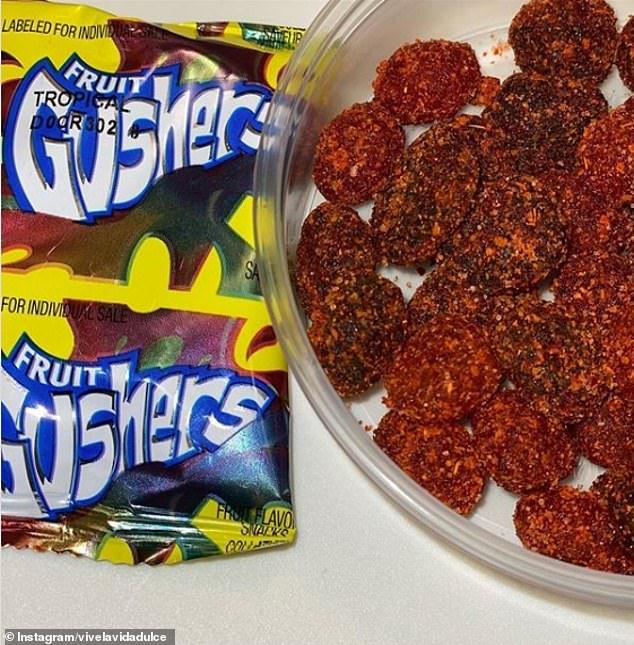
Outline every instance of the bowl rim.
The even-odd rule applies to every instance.
[[[562,562],[528,550],[471,522],[448,508],[410,479],[386,457],[362,429],[325,377],[305,333],[303,318],[290,277],[284,226],[284,194],[289,172],[287,160],[279,151],[285,151],[292,137],[295,113],[304,89],[311,80],[325,52],[331,51],[335,40],[341,42],[342,34],[349,37],[373,13],[389,0],[330,0],[314,20],[290,60],[272,101],[261,138],[254,173],[254,206],[255,236],[260,280],[273,325],[292,372],[315,412],[337,442],[362,472],[403,509],[433,533],[472,557],[511,577],[559,594],[594,603],[634,608],[634,578],[592,570]]]

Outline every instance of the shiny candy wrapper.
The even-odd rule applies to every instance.
[[[3,1],[2,69],[3,180],[2,185],[2,542],[13,546],[80,554],[112,562],[160,564],[271,547],[291,542],[295,535],[289,476],[287,369],[260,291],[254,245],[251,186],[255,154],[272,93],[302,30],[292,28],[226,23],[155,26],[83,6],[22,1]]]

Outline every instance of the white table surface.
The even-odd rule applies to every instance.
[[[2,550],[2,626],[26,628],[45,627],[131,627],[176,628],[178,645],[294,643],[372,643],[539,645],[606,645],[634,642],[634,612],[598,607],[564,599],[519,584],[484,567],[436,540],[405,516],[362,475],[331,438],[297,387],[293,385],[293,478],[299,538],[293,547],[233,558],[202,561],[175,567],[123,567],[66,556]],[[128,1],[104,0],[92,2],[116,13],[141,16],[156,20],[233,19],[307,25],[325,2],[321,0],[194,0],[146,0]]]

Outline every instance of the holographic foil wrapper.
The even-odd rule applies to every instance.
[[[73,553],[111,562],[159,564],[254,550],[293,542],[295,531],[290,488],[287,368],[260,291],[254,244],[251,185],[256,150],[273,91],[302,30],[290,28],[233,23],[155,25],[119,18],[89,7],[41,2],[3,1],[2,71],[2,542],[13,546]]]

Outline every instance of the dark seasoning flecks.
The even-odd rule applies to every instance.
[[[372,101],[350,107],[325,127],[316,150],[315,182],[331,204],[323,204],[307,218],[298,250],[296,284],[311,324],[308,335],[336,391],[345,398],[357,397],[383,379],[389,411],[373,434],[377,445],[409,476],[455,511],[467,516],[478,506],[489,478],[518,498],[514,519],[517,535],[526,548],[578,565],[620,574],[634,575],[634,97],[611,110],[599,87],[615,64],[624,84],[634,91],[634,18],[618,33],[615,11],[603,0],[533,0],[522,7],[510,25],[509,42],[495,41],[488,55],[514,58],[519,70],[503,82],[483,76],[470,45],[440,40],[407,43],[378,65]],[[423,272],[432,263],[433,267],[406,307],[375,271],[389,265]],[[588,491],[566,485],[580,455],[609,470]],[[431,126],[404,149],[400,125]],[[368,224],[352,208],[371,198],[375,204]],[[461,114],[467,104],[485,106],[481,116]]]

